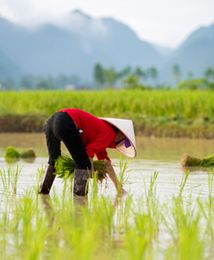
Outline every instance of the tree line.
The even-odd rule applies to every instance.
[[[116,71],[113,67],[107,68],[103,67],[100,63],[96,63],[94,67],[94,81],[97,87],[101,87],[105,86],[109,87],[113,87],[118,84],[123,85],[132,84],[138,86],[139,86],[141,81],[147,82],[149,80],[154,82],[157,80],[158,76],[158,72],[157,68],[153,66],[146,69],[142,69],[140,66],[136,66],[134,69],[130,66],[127,66],[122,69],[118,71]]]
[[[9,78],[5,80],[0,81],[0,88],[9,89],[28,89],[32,90],[37,89],[63,89],[67,88],[69,89],[76,88],[81,86],[81,81],[79,77],[75,75],[68,76],[63,74],[61,74],[56,77],[50,76],[52,75],[44,76],[24,75],[18,82],[13,80],[14,79]]]
[[[143,68],[140,66],[133,67],[127,66],[117,71],[114,67],[105,67],[100,63],[95,63],[93,70],[93,80],[85,82],[79,77],[75,75],[68,76],[63,74],[54,77],[50,75],[44,76],[24,75],[18,82],[10,78],[4,80],[0,80],[0,89],[67,89],[98,88],[111,87],[140,88],[149,88],[149,86],[158,87],[163,87],[159,85],[159,78],[160,74],[158,70],[154,65],[148,68]],[[203,80],[194,80],[195,76],[193,71],[190,71],[185,75],[182,74],[182,70],[178,64],[174,64],[171,69],[171,79],[172,85],[178,85],[184,78],[191,81],[188,88],[199,88],[203,82],[203,86],[212,86],[211,82],[214,82],[214,68],[209,67],[204,71],[203,76]],[[187,86],[186,84],[181,86]]]
[[[148,85],[157,86],[159,77],[159,72],[157,68],[153,66],[144,69],[139,66],[132,68],[129,65],[121,70],[117,71],[112,67],[108,68],[103,67],[99,62],[94,67],[94,81],[97,87],[110,86],[114,87],[118,82],[123,86],[132,88],[141,87]],[[178,64],[174,64],[171,69],[171,80],[176,86],[184,78],[188,80],[194,79],[195,76],[193,71],[188,71],[187,75],[182,75],[182,70]],[[214,68],[209,67],[204,71],[203,78],[210,82],[214,82]]]

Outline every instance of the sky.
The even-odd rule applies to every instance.
[[[79,9],[85,13],[95,18],[111,17],[126,24],[134,30],[141,39],[157,44],[174,48],[178,46],[191,32],[201,26],[206,26],[214,23],[214,0],[104,0],[106,1],[100,0],[0,0],[0,16],[4,17],[16,23],[27,26],[37,25],[46,22],[62,23],[72,10]]]

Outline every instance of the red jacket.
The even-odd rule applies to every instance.
[[[115,141],[116,133],[114,129],[111,125],[104,121],[82,110],[78,109],[76,109],[66,108],[59,111],[65,112],[70,116],[78,128],[82,130],[83,131],[81,135],[82,140],[86,148],[86,151],[89,157],[93,158],[96,154],[96,156],[98,160],[109,159],[108,155],[106,151],[106,148],[115,148]]]

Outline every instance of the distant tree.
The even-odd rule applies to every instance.
[[[135,75],[140,78],[143,76],[143,71],[141,67],[139,66],[137,66],[134,71],[134,75]]]
[[[133,74],[135,75],[144,81],[146,81],[148,78],[148,74],[146,70],[144,70],[139,66],[137,66],[134,71]]]
[[[53,80],[51,76],[50,76],[46,78],[42,77],[39,79],[36,85],[36,88],[39,89],[52,89],[53,87]]]
[[[111,68],[107,69],[104,69],[103,71],[105,84],[106,83],[111,87],[113,87],[115,84],[117,80],[117,72],[113,69],[115,68]]]
[[[124,87],[130,89],[144,89],[144,87],[140,82],[140,80],[138,76],[134,74],[129,75],[127,78],[126,77],[123,81]]]
[[[125,67],[120,71],[117,73],[117,78],[120,79],[121,79],[131,74],[132,69],[131,66],[127,66]]]
[[[32,89],[34,88],[36,84],[35,79],[36,78],[32,75],[26,75],[24,76],[23,76],[19,84],[19,85],[21,88]]]
[[[188,71],[187,75],[188,79],[193,79],[194,75],[193,71],[189,70],[191,71]]]
[[[181,79],[181,70],[179,65],[178,64],[174,64],[172,68],[172,74],[173,78],[175,81],[175,83],[178,83]]]
[[[11,89],[15,89],[16,87],[16,85],[13,79],[12,78],[9,78],[2,80],[2,81],[1,85],[2,83],[2,88],[5,89],[10,90]]]
[[[58,89],[59,88],[63,88],[68,84],[69,80],[67,76],[63,74],[60,74],[60,76],[59,74],[55,80],[55,83]]]
[[[198,78],[194,79],[190,79],[179,82],[176,86],[178,89],[183,90],[198,90],[198,89],[202,90],[206,90],[210,89],[211,86],[207,80],[203,78]]]
[[[94,79],[97,85],[100,86],[104,85],[105,81],[104,71],[103,68],[100,63],[96,63],[94,67]]]
[[[214,80],[214,68],[211,67],[207,68],[204,72],[204,74],[207,79],[208,80],[213,82]]]
[[[157,71],[156,67],[152,66],[153,67],[148,68],[147,73],[148,77],[149,77],[155,82],[157,80],[158,76],[158,69]]]

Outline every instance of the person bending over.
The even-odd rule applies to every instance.
[[[93,173],[93,159],[95,155],[98,160],[106,160],[107,164],[106,171],[118,192],[124,192],[124,191],[119,182],[107,153],[106,148],[111,148],[116,149],[125,155],[132,158],[136,156],[136,148],[133,124],[131,120],[111,118],[99,118],[83,110],[75,108],[66,108],[60,110],[52,115],[47,121],[45,125],[45,134],[49,157],[48,166],[41,184],[40,186],[39,193],[45,194],[49,194],[53,182],[55,178],[55,162],[61,154],[60,142],[64,143],[74,161],[76,166],[74,174],[74,186],[73,191],[75,195],[84,196],[87,194],[87,183],[90,173]]]

